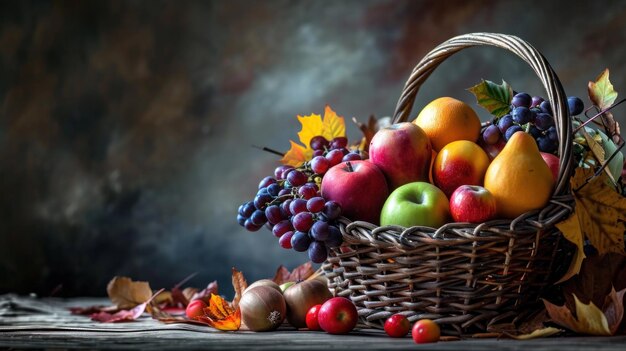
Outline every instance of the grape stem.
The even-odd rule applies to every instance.
[[[254,145],[251,146],[254,148],[256,148],[279,156],[284,157],[284,153],[282,153],[273,149],[266,147],[262,147]]]

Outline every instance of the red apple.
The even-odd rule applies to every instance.
[[[560,160],[558,157],[553,154],[543,152],[539,152],[544,160],[549,167],[553,175],[554,180],[557,181],[559,172],[560,166],[559,164]]]
[[[385,321],[384,328],[385,332],[391,337],[400,338],[405,336],[410,331],[411,327],[410,323],[405,315],[399,314],[394,314]]]
[[[372,139],[369,148],[369,153],[370,161],[379,167],[386,177],[391,190],[408,183],[418,181],[429,181],[429,169],[432,151],[432,147],[429,138],[420,127],[412,123],[404,122],[406,123],[398,123],[379,130]]]
[[[437,323],[431,320],[427,319],[422,319],[415,323],[412,329],[412,337],[415,343],[431,343],[439,341],[440,337],[440,329]]]
[[[358,314],[355,306],[352,301],[344,297],[334,297],[325,302],[321,307],[318,313],[318,318],[319,326],[325,331],[331,334],[346,334],[352,330],[356,326],[358,319]]]
[[[322,330],[319,324],[318,317],[319,311],[322,305],[321,304],[317,304],[309,309],[306,315],[306,325],[309,330],[316,331]]]
[[[481,186],[462,185],[453,192],[450,198],[450,212],[455,222],[461,222],[480,223],[495,218],[496,214],[496,202],[495,198],[491,192]]]
[[[435,185],[441,189],[448,198],[460,185],[482,185],[485,173],[490,163],[489,157],[478,145],[470,141],[464,140],[458,140],[445,145],[438,153],[434,162],[432,172],[432,177]]]
[[[386,199],[389,194],[387,183],[383,174],[374,163],[364,161],[350,161],[343,162],[329,169],[323,178],[321,186],[321,194],[328,201],[332,200],[338,202],[342,209],[342,215],[354,221],[366,221],[374,224],[378,223],[380,212]]]
[[[203,301],[199,299],[198,299],[191,301],[186,308],[185,313],[187,317],[191,319],[195,319],[195,317],[202,316],[204,315],[203,309],[207,307],[207,304]]]

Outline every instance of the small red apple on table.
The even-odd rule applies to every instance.
[[[406,336],[411,329],[411,325],[405,315],[399,314],[394,314],[385,321],[384,327],[385,333],[391,337],[400,338]]]
[[[440,329],[437,323],[431,320],[427,319],[422,319],[415,323],[412,329],[412,337],[415,343],[421,344],[422,343],[431,343],[439,341],[440,337]]]
[[[322,196],[328,201],[335,201],[340,204],[344,216],[354,221],[366,221],[374,224],[378,223],[381,209],[389,193],[387,182],[383,173],[379,170],[377,166],[370,162],[357,160],[339,163],[328,170],[322,179],[321,190]]]
[[[358,313],[356,308],[352,301],[343,297],[335,297],[326,301],[321,307],[318,313],[318,322],[321,329],[331,334],[346,334],[353,330],[357,323],[358,319]]]
[[[306,315],[306,325],[309,330],[316,331],[322,330],[319,324],[318,318],[319,312],[322,306],[322,304],[318,304],[310,308]]]
[[[374,136],[370,142],[369,151],[370,162],[378,166],[388,180],[389,188],[392,190],[402,185],[412,182],[429,180],[429,168],[431,161],[432,151],[432,147],[429,139],[425,132],[418,126],[412,123],[405,122],[395,124],[379,130]]]
[[[453,192],[450,198],[450,212],[455,222],[461,222],[480,223],[495,218],[496,214],[496,202],[495,198],[491,192],[481,186],[462,185]]]

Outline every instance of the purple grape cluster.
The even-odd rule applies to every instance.
[[[558,138],[553,115],[551,107],[549,102],[538,96],[531,97],[529,94],[523,92],[515,94],[511,101],[511,109],[509,113],[497,119],[494,123],[483,130],[482,134],[482,138],[485,143],[492,146],[502,140],[507,141],[517,132],[526,132],[532,135],[536,141],[540,151],[548,153],[556,153],[558,146]],[[572,96],[568,98],[569,112],[572,117],[579,114],[584,110],[584,104],[580,98]]]
[[[336,221],[342,214],[341,206],[336,201],[327,201],[320,194],[319,185],[323,176],[331,167],[344,161],[361,160],[362,156],[357,152],[351,152],[347,149],[348,141],[346,137],[338,137],[330,141],[321,136],[311,138],[310,145],[314,152],[311,160],[296,168],[291,166],[283,165],[276,168],[273,176],[266,177],[260,181],[257,194],[254,199],[241,205],[238,210],[237,220],[240,225],[251,231],[257,231],[264,225],[278,238],[281,247],[301,252],[307,251],[311,262],[320,263],[327,259],[329,248],[339,247],[343,243],[342,235]]]

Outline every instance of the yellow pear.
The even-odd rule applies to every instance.
[[[509,140],[502,150],[491,163],[487,169],[484,180],[484,187],[490,191],[496,199],[496,206],[499,217],[513,219],[526,212],[544,207],[551,197],[554,185],[554,181],[551,171],[541,156],[535,140],[530,134],[523,132],[516,132]]]

